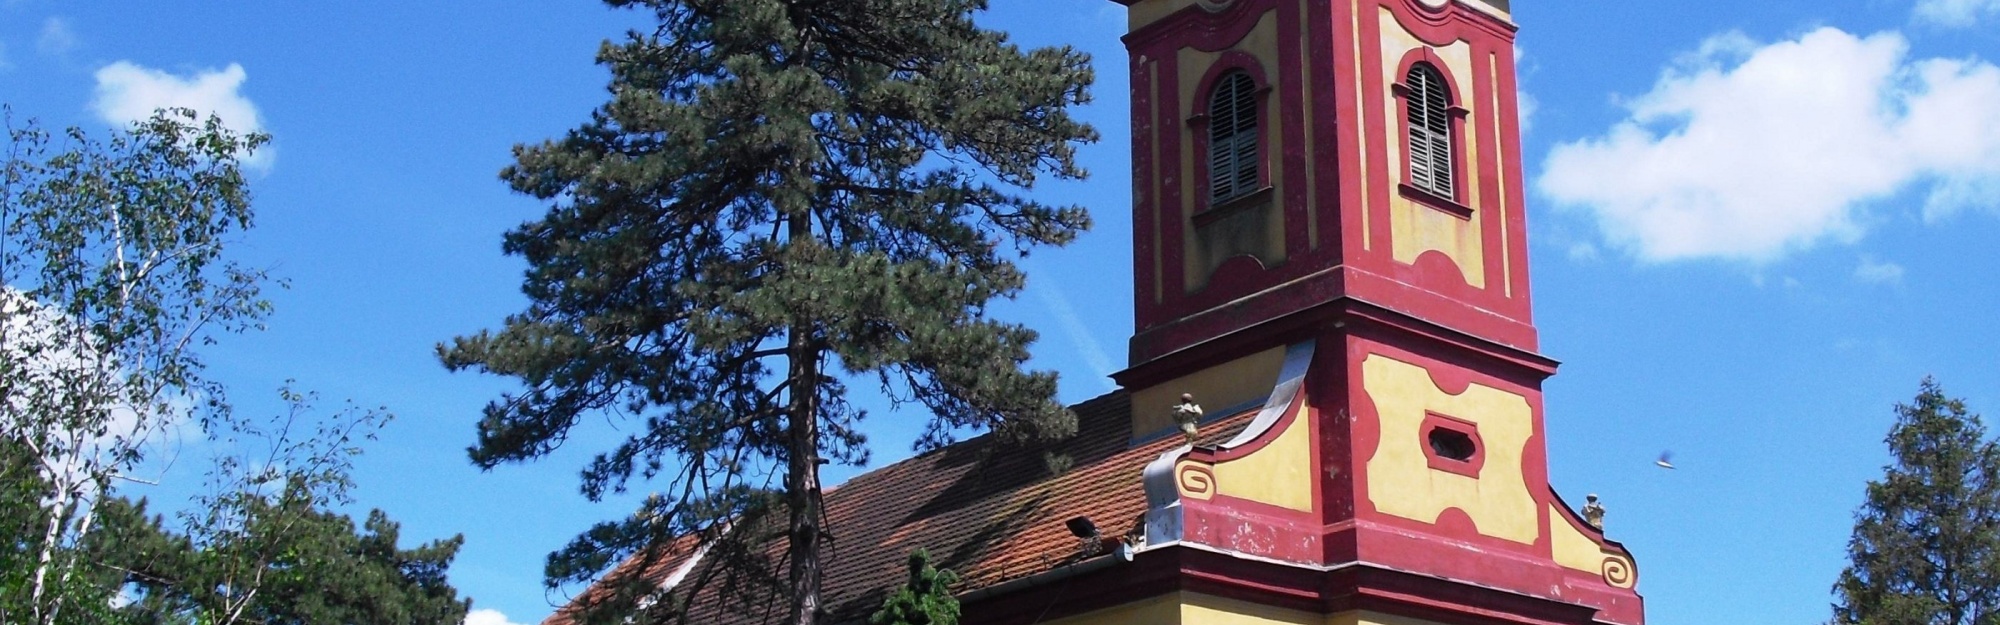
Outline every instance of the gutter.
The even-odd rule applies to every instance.
[[[1007,581],[996,585],[975,589],[956,597],[962,605],[991,597],[1053,584],[1059,581],[1132,561],[1135,551],[1131,546],[1121,541],[1111,554],[1066,565],[1040,573]]]

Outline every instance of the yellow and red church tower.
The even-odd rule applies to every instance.
[[[1135,316],[1130,368],[1114,376],[1131,396],[1132,441],[1178,435],[1174,405],[1189,393],[1214,417],[1255,413],[1241,431],[1219,445],[1185,445],[1163,452],[1146,467],[1142,558],[1170,559],[1177,592],[1073,617],[1074,622],[1643,624],[1632,555],[1573,512],[1549,487],[1542,387],[1557,363],[1539,354],[1531,310],[1512,17],[1508,0],[1115,0],[1128,7],[1133,139]]]

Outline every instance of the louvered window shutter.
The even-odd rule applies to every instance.
[[[1409,141],[1409,167],[1412,185],[1448,198],[1454,195],[1450,124],[1447,109],[1449,105],[1445,84],[1437,70],[1427,63],[1417,63],[1410,71],[1406,79],[1406,118]]]
[[[1259,186],[1258,159],[1256,86],[1248,74],[1238,71],[1226,75],[1216,82],[1209,104],[1209,169],[1212,201],[1227,200],[1256,190]]]

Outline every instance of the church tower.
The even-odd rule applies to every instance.
[[[1539,354],[1531,306],[1510,0],[1115,0],[1128,7],[1134,172],[1135,334],[1130,343],[1130,367],[1115,377],[1131,395],[1133,444],[1180,434],[1190,411],[1176,408],[1185,393],[1204,408],[1197,429],[1254,413],[1228,441],[1181,446],[1146,467],[1145,550],[1179,546],[1185,588],[1344,623],[1644,623],[1634,558],[1560,499],[1549,485],[1541,385],[1558,363]]]

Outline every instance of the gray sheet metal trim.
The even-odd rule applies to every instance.
[[[1147,544],[1162,544],[1183,539],[1183,508],[1174,474],[1175,464],[1192,449],[1192,445],[1182,445],[1164,453],[1146,466],[1142,474],[1142,481],[1147,497],[1145,524]],[[1315,342],[1310,340],[1287,346],[1285,358],[1275,384],[1262,409],[1245,430],[1220,447],[1230,449],[1252,442],[1275,426],[1298,396],[1315,350]]]

